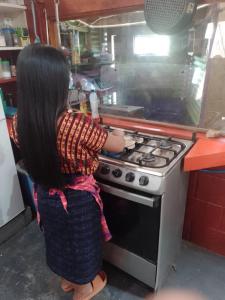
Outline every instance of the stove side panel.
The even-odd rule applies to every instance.
[[[169,175],[165,179],[165,191],[162,198],[161,217],[160,233],[159,242],[158,264],[157,265],[156,290],[162,287],[166,280],[170,272],[176,264],[176,259],[181,247],[183,227],[185,210],[186,204],[188,181],[189,173],[184,173],[181,169],[181,163],[178,163]]]

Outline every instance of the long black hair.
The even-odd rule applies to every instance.
[[[62,52],[52,47],[41,45],[29,45],[19,55],[17,63],[17,81],[18,103],[17,126],[19,144],[22,156],[24,160],[25,167],[35,183],[48,187],[61,187],[63,184],[63,177],[60,171],[60,163],[57,151],[57,121],[61,113],[65,110],[67,101],[69,81],[69,68]]]

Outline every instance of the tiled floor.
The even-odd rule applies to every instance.
[[[6,243],[0,246],[0,300],[67,300],[72,298],[71,294],[66,295],[60,290],[58,278],[47,269],[45,262],[43,238],[35,222],[34,222],[13,238]],[[177,272],[172,273],[166,284],[167,287],[181,287],[199,290],[205,294],[211,300],[225,300],[225,258],[217,256],[186,244],[184,244],[182,251],[177,263]],[[151,291],[146,287],[129,276],[106,263],[105,268],[109,277],[109,283],[106,289],[100,295],[96,297],[96,300],[131,300],[142,299]]]

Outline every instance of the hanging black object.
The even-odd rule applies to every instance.
[[[146,22],[152,31],[158,34],[175,34],[191,26],[192,19],[196,11],[197,5],[197,0],[145,0],[145,16]]]

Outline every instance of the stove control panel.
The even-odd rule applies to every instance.
[[[114,164],[106,162],[100,162],[100,166],[95,175],[96,179],[101,179],[114,183],[127,187],[149,193],[159,195],[163,194],[164,188],[164,177],[148,174],[139,170],[135,170],[131,168],[124,166],[117,166]]]

